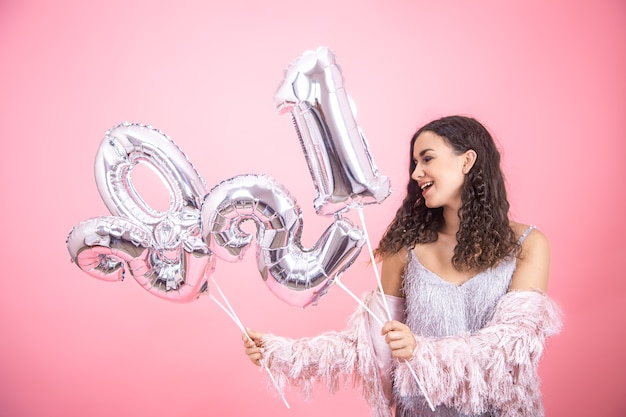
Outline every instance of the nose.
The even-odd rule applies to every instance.
[[[411,174],[411,178],[416,181],[419,181],[420,178],[423,177],[423,169],[418,165],[417,165]]]

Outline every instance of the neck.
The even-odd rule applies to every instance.
[[[439,232],[439,233],[447,235],[455,236],[459,229],[460,225],[460,219],[458,215],[458,210],[446,207],[444,207],[443,215],[444,223]]]

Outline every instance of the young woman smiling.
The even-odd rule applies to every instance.
[[[548,239],[535,227],[511,221],[498,148],[489,132],[475,118],[451,116],[435,120],[420,128],[412,138],[410,146],[409,180],[404,200],[374,253],[382,263],[381,281],[384,294],[374,289],[363,301],[376,316],[393,318],[382,325],[363,308],[356,310],[345,330],[296,340],[250,331],[251,341],[244,336],[245,352],[256,365],[265,360],[282,385],[290,384],[308,392],[315,381],[324,383],[333,391],[344,377],[349,377],[362,385],[364,398],[372,405],[374,416],[405,416],[543,416],[537,368],[546,337],[559,332],[561,324],[559,309],[547,295],[550,253]]]

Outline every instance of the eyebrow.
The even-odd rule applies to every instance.
[[[420,150],[419,156],[423,156],[426,152],[430,151],[434,151],[434,150],[430,148],[426,148],[428,149],[425,149],[421,151]]]

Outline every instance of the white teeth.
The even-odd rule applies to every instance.
[[[434,184],[432,183],[434,182],[426,182],[428,183],[424,183],[420,188],[423,190],[428,187]]]

